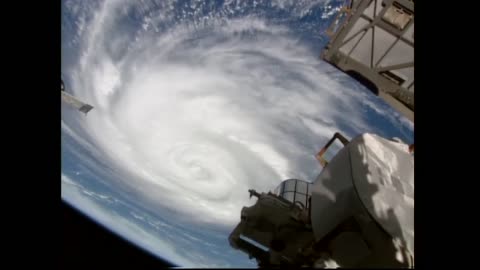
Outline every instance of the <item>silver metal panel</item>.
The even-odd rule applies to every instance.
[[[344,7],[341,12],[350,11],[349,19],[342,22],[335,33],[329,33],[331,38],[321,55],[323,59],[351,75],[380,96],[391,97],[401,102],[391,102],[388,97],[386,101],[413,122],[414,98],[410,85],[414,80],[414,41],[413,37],[414,25],[414,2],[406,0],[359,0],[353,2],[353,8]],[[405,68],[412,69],[398,71]]]
[[[367,16],[368,18],[373,19],[374,17],[374,13],[375,1],[372,1],[369,5],[364,11],[363,14]],[[377,11],[376,10],[377,14],[380,9],[381,11],[381,1],[377,1]],[[379,4],[380,6],[379,8],[378,6]]]
[[[414,42],[414,23],[411,23],[409,27],[403,36],[406,39],[412,42]]]
[[[364,35],[360,34],[356,36],[349,41],[343,46],[339,48],[339,51],[347,55],[347,54],[351,53],[350,52],[362,37]]]
[[[374,56],[374,65],[379,61],[381,57],[385,54],[390,46],[395,42],[396,38],[392,35],[388,33],[388,32],[377,26],[375,26],[375,35]]]
[[[344,41],[348,40],[350,38],[360,30],[364,27],[369,24],[369,21],[366,20],[362,18],[359,18],[355,23],[351,29],[343,40]]]
[[[391,66],[393,65],[412,62],[414,61],[414,52],[413,48],[409,45],[402,41],[398,41],[393,47],[389,53],[385,56],[379,64],[378,66],[381,67]]]
[[[365,34],[356,47],[349,56],[358,61],[362,64],[366,66],[370,66],[371,51],[372,29],[371,27]]]

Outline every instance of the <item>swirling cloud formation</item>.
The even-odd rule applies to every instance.
[[[65,109],[62,125],[71,132],[82,134],[103,156],[108,165],[122,171],[125,176],[117,182],[153,207],[162,207],[177,212],[179,217],[193,221],[232,225],[238,222],[241,207],[249,204],[247,190],[251,188],[261,191],[271,190],[284,179],[298,177],[312,182],[320,169],[313,155],[335,131],[345,132],[349,137],[368,131],[379,132],[379,128],[372,125],[369,114],[373,114],[405,136],[413,135],[413,125],[349,79],[318,59],[318,51],[312,51],[311,46],[304,43],[292,23],[308,15],[316,3],[300,1],[275,1],[269,4],[265,1],[227,1],[221,5],[202,1],[164,1],[143,3],[135,1],[67,2],[64,6],[72,25],[62,24],[73,29],[65,40],[64,48],[75,48],[75,52],[64,55],[63,72],[71,92],[96,107],[85,117]],[[291,17],[273,19],[262,15],[268,8]],[[323,17],[329,17],[333,8],[324,8]]]

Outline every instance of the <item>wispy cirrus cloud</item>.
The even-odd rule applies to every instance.
[[[88,140],[105,158],[109,165],[127,173],[123,185],[147,202],[145,207],[169,209],[178,213],[178,220],[232,226],[239,221],[240,208],[253,202],[248,200],[247,190],[253,188],[262,191],[272,189],[285,178],[300,178],[312,181],[320,170],[313,155],[335,131],[346,132],[350,136],[378,129],[368,120],[366,108],[395,125],[407,126],[407,130],[414,129],[400,117],[391,117],[393,110],[388,107],[378,105],[378,101],[362,92],[351,91],[351,82],[343,81],[332,75],[331,67],[317,60],[317,55],[295,35],[295,30],[286,25],[253,14],[243,14],[242,9],[249,8],[252,3],[231,1],[213,8],[204,2],[185,2],[186,7],[175,1],[163,1],[145,5],[129,1],[103,1],[93,10],[86,9],[82,25],[78,30],[80,56],[69,65],[71,86],[75,94],[93,104],[96,109],[85,118],[73,118],[61,125],[71,133],[80,129],[88,135]],[[273,6],[282,10],[312,8],[309,3],[282,1]],[[256,1],[255,10],[259,10],[264,1]]]

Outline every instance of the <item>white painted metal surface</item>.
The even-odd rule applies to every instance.
[[[414,176],[413,172],[414,166],[413,156],[408,152],[408,145],[388,140],[372,134],[364,134],[355,138],[336,155],[318,176],[312,187],[312,202],[311,215],[313,231],[317,241],[321,239],[345,219],[354,214],[362,207],[367,210],[370,215],[379,225],[412,254],[414,254]]]

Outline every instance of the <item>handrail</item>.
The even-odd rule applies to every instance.
[[[324,158],[324,154],[325,154],[329,146],[333,143],[335,139],[339,139],[345,147],[349,142],[350,141],[343,136],[343,135],[338,132],[336,132],[333,136],[327,143],[315,156],[322,166],[325,167],[328,165],[328,161]]]

